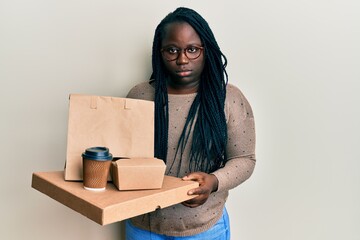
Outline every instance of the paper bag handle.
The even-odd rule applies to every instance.
[[[90,103],[90,108],[93,109],[97,109],[97,100],[98,96],[91,96]],[[124,99],[124,109],[130,109],[128,110],[132,109],[132,101],[128,99],[124,98],[123,101]],[[111,100],[117,99],[112,97],[111,96]]]

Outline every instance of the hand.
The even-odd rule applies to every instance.
[[[195,181],[199,183],[199,187],[188,191],[188,195],[198,195],[198,196],[182,203],[184,205],[192,208],[197,207],[205,203],[212,192],[217,191],[218,185],[218,180],[215,175],[202,172],[193,172],[195,173],[191,173],[181,179],[188,181],[188,180],[192,180]]]

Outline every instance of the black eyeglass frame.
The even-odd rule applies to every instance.
[[[178,59],[182,51],[189,60],[195,60],[200,57],[204,49],[204,47],[200,46],[190,46],[183,49],[182,48],[178,48],[174,47],[172,48],[178,49],[179,51],[174,59],[169,59],[164,56],[164,51],[165,51],[172,47],[170,47],[162,48],[160,50],[162,54],[168,62],[174,61]],[[187,50],[191,48],[196,48],[200,50],[200,52],[198,56],[194,58],[189,58],[187,54]]]

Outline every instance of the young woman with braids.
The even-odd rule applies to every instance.
[[[255,164],[255,135],[253,114],[249,103],[238,88],[227,83],[227,74],[225,69],[227,62],[226,58],[221,51],[207,22],[194,10],[182,7],[167,15],[156,28],[153,44],[152,55],[153,72],[150,81],[139,84],[129,91],[128,97],[155,101],[155,156],[166,161],[166,175],[180,177],[184,180],[191,180],[199,182],[199,187],[188,192],[189,195],[199,195],[194,198],[181,204],[158,210],[152,213],[133,218],[126,223],[126,240],[167,239],[179,239],[188,240],[192,239],[221,240],[230,239],[229,220],[225,205],[229,190],[237,186],[249,178],[253,171]]]

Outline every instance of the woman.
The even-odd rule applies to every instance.
[[[129,92],[128,97],[155,101],[155,156],[166,161],[166,174],[199,182],[199,187],[188,192],[189,195],[199,195],[189,201],[134,218],[126,223],[127,240],[166,239],[180,239],[187,240],[194,239],[219,240],[230,239],[229,219],[225,207],[225,202],[228,196],[228,191],[248,179],[252,173],[255,165],[255,135],[253,114],[250,105],[238,88],[227,83],[226,58],[222,53],[208,24],[198,13],[191,9],[181,7],[166,16],[156,28],[153,45],[152,59],[153,73],[149,82],[145,82],[136,86]]]

